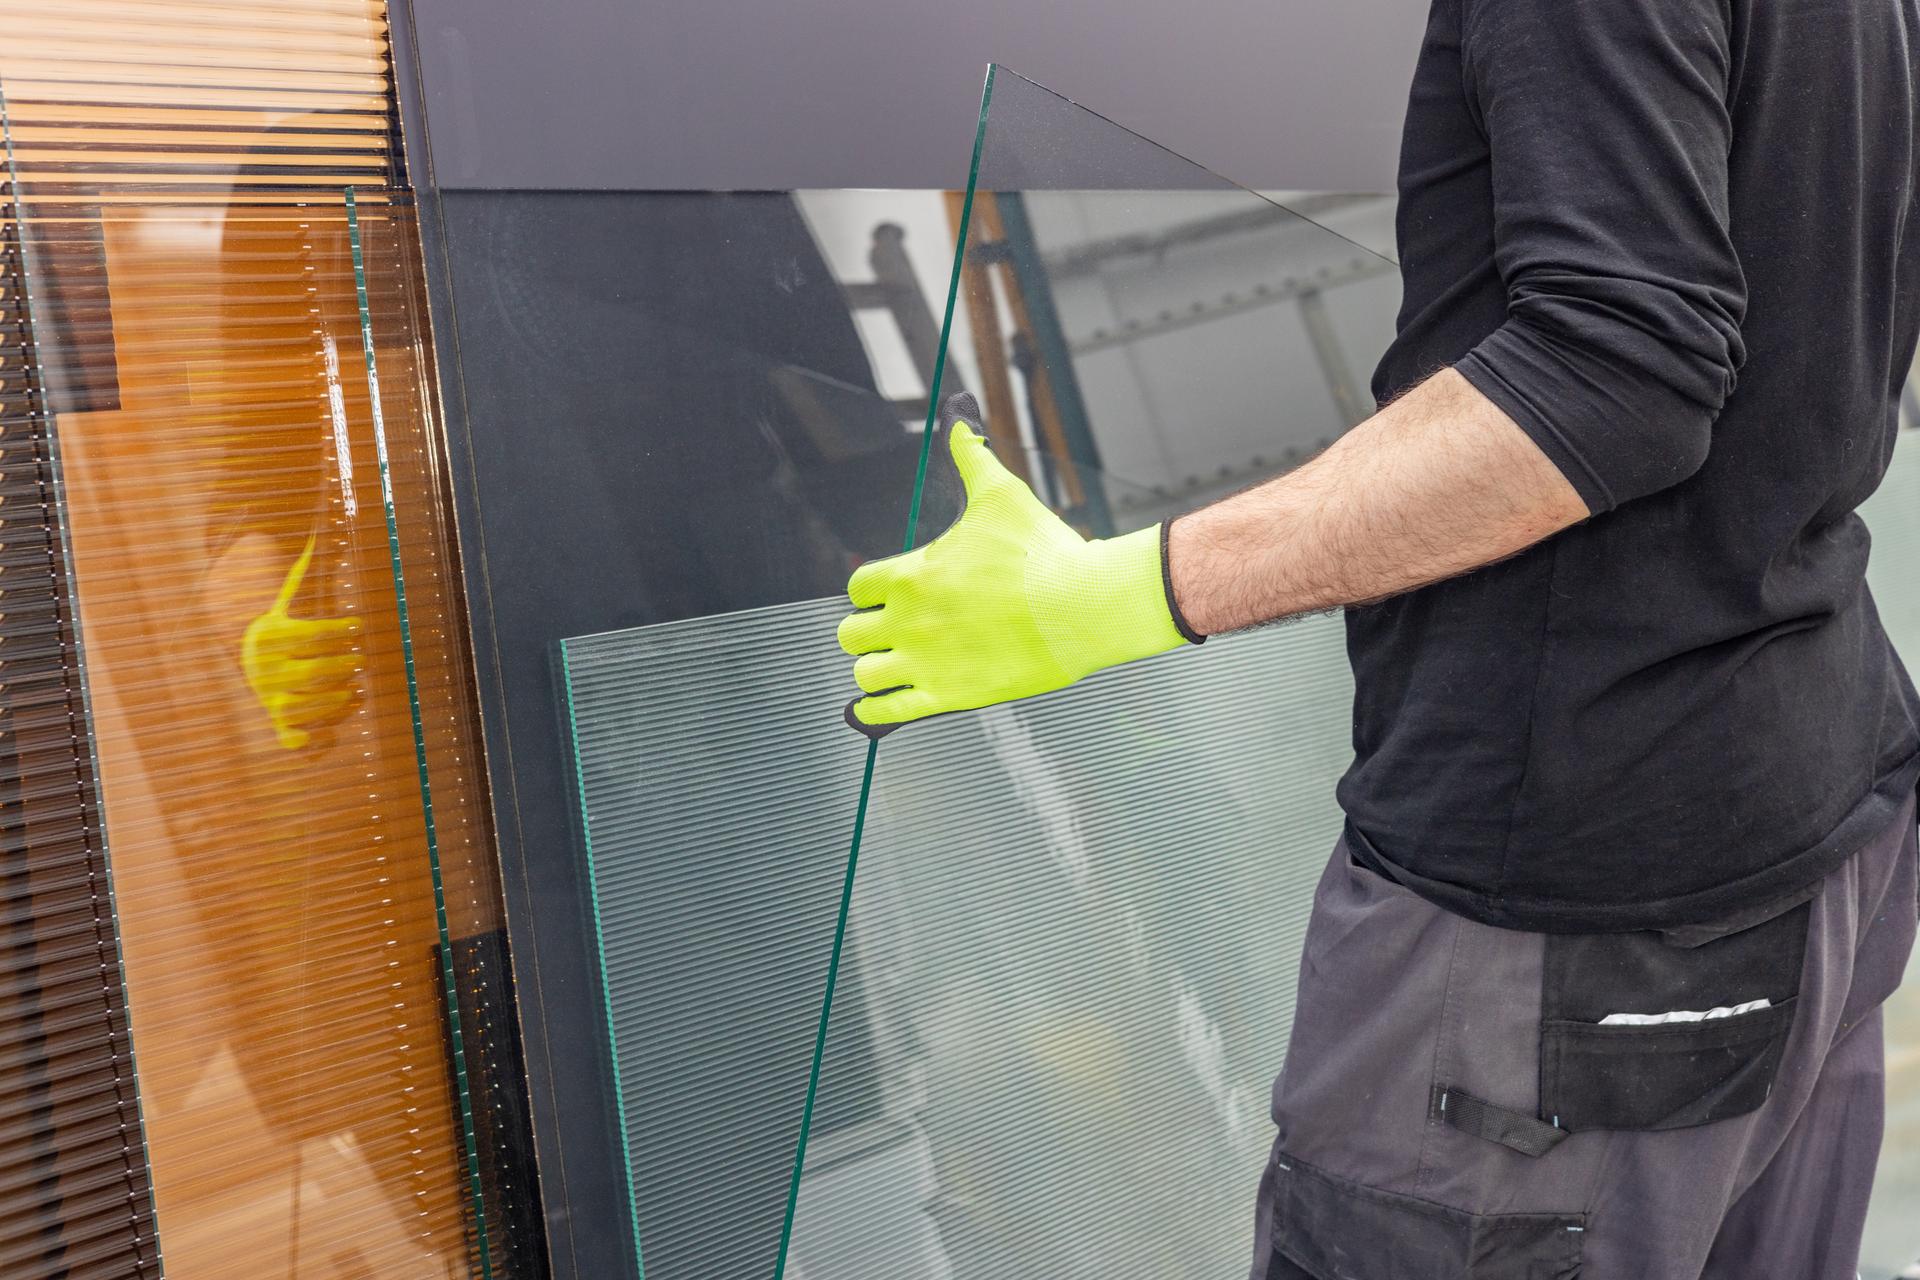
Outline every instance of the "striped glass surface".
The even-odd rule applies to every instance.
[[[1167,1275],[1216,1274],[1244,1250],[1251,1182],[1267,1138],[1264,1095],[1284,1048],[1306,900],[1339,827],[1331,789],[1348,757],[1348,682],[1340,624],[1321,617],[1098,675],[1071,691],[902,731],[883,745],[788,1265],[805,1276],[1064,1274],[1098,1218],[1085,1207],[1131,1196],[1129,1221],[1097,1225]],[[845,604],[832,598],[572,639],[562,646],[646,1275],[771,1275],[767,1168],[784,1176],[798,1130],[865,742],[839,722],[849,678],[833,632]],[[758,1039],[766,1075],[744,1079],[725,1064]],[[747,1239],[712,1230],[728,1220],[759,1225]]]

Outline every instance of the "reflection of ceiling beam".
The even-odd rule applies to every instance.
[[[1376,195],[1322,194],[1293,199],[1287,207],[1265,203],[1219,215],[1194,219],[1158,231],[1134,233],[1089,241],[1044,257],[1044,266],[1054,279],[1093,274],[1114,258],[1157,257],[1174,248],[1233,235],[1271,229],[1303,222],[1320,225],[1313,220],[1337,211],[1377,204],[1388,198]]]
[[[1313,294],[1397,272],[1395,265],[1377,258],[1356,257],[1345,263],[1326,267],[1308,275],[1255,285],[1246,291],[1229,292],[1214,299],[1196,301],[1184,307],[1165,309],[1145,319],[1129,319],[1114,327],[1101,327],[1069,342],[1073,355],[1082,355]]]

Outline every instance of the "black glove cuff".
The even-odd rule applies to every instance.
[[[1162,583],[1168,612],[1176,628],[1185,640],[1194,645],[1204,644],[1206,638],[1190,625],[1181,610],[1176,598],[1171,577],[1170,558],[1170,532],[1174,520],[1170,518],[1161,524],[1160,537],[1160,559]]]

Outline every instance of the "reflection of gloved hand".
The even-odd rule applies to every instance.
[[[1064,523],[998,462],[972,426],[981,420],[972,397],[963,393],[945,400],[939,421],[966,492],[965,510],[954,525],[923,548],[863,565],[849,581],[849,597],[860,611],[845,618],[837,631],[842,648],[858,657],[854,678],[869,696],[850,703],[845,717],[853,727],[875,737],[904,722],[1057,690],[1101,668],[1160,653],[1193,639],[1175,620],[1165,576],[1161,526],[1106,540],[1087,540]]]
[[[271,718],[280,746],[294,751],[308,744],[312,730],[338,721],[345,714],[357,693],[350,683],[361,666],[350,645],[359,625],[348,618],[306,619],[290,617],[288,611],[312,559],[316,543],[312,537],[282,584],[273,606],[247,627],[242,642],[242,665],[250,687]]]

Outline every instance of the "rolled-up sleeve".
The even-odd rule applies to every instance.
[[[1489,142],[1494,200],[1496,264],[1508,294],[1508,320],[1458,363],[1457,370],[1520,425],[1598,513],[1681,482],[1705,463],[1715,422],[1745,357],[1740,332],[1747,291],[1728,225],[1730,15],[1724,0],[1467,0],[1462,38],[1467,93]]]

